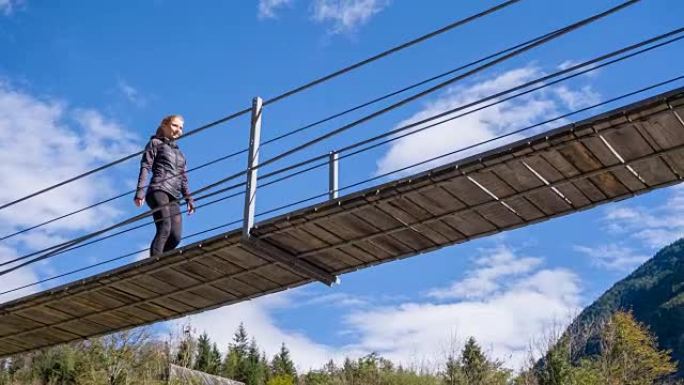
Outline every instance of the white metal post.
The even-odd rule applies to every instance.
[[[257,171],[259,151],[263,100],[259,97],[254,97],[252,106],[251,123],[247,170],[243,225],[243,237],[249,238],[251,230],[254,224],[255,209],[257,185]]]
[[[338,165],[338,152],[332,151],[329,155],[329,199],[335,199],[339,196],[338,187],[338,174],[339,170]]]

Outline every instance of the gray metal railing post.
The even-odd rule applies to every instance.
[[[329,199],[336,199],[339,195],[338,172],[339,174],[338,158],[339,152],[332,151],[329,155]]]
[[[263,100],[259,97],[255,97],[252,103],[251,124],[247,167],[246,180],[246,185],[243,224],[243,229],[242,233],[244,238],[249,238],[251,230],[254,224],[255,209],[257,185],[257,169],[259,154],[261,125],[262,117],[262,110]]]

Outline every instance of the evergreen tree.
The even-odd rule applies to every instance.
[[[539,385],[564,385],[572,383],[573,369],[571,362],[569,341],[567,337],[561,339],[550,349],[537,372],[537,376]]]
[[[461,357],[461,364],[464,375],[468,384],[477,385],[484,385],[484,381],[487,377],[488,365],[487,359],[474,338],[470,337],[467,341],[463,349]]]
[[[178,351],[174,360],[173,361],[176,365],[189,368],[192,367],[192,363],[195,347],[195,342],[193,337],[191,333],[187,330],[184,335],[184,337],[181,341],[179,345]]]
[[[209,363],[207,370],[207,373],[217,375],[220,373],[222,357],[220,352],[215,342],[212,347]]]
[[[464,379],[463,372],[460,361],[452,354],[450,354],[447,359],[445,366],[445,370],[442,376],[444,381],[444,385],[459,385],[463,383]]]
[[[246,363],[247,381],[247,385],[263,385],[266,383],[267,371],[267,366],[261,361],[261,354],[254,338],[252,338],[247,355]]]
[[[249,342],[248,335],[242,322],[234,334],[232,343],[230,344],[225,358],[223,363],[221,372],[223,376],[241,382],[247,383],[248,378],[247,359],[249,347]]]
[[[294,364],[290,357],[290,353],[285,344],[286,343],[282,343],[280,351],[273,357],[271,365],[271,370],[275,376],[280,375],[288,375],[295,379],[297,375]]]
[[[210,340],[207,333],[205,332],[200,335],[200,336],[197,342],[197,350],[196,354],[195,359],[194,369],[204,372],[209,372],[210,364],[212,357],[211,345]]]

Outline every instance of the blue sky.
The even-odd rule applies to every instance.
[[[284,0],[188,2],[157,0],[112,3],[20,0],[0,0],[0,176],[6,185],[0,192],[3,203],[143,147],[164,114],[183,113],[188,130],[249,106],[253,96],[270,97],[404,41],[496,4],[492,1],[459,2],[439,0],[417,3],[397,0]],[[376,352],[412,365],[435,365],[455,342],[474,334],[493,355],[520,366],[532,339],[568,321],[575,310],[586,305],[656,251],[681,235],[684,192],[676,186],[600,208],[343,276],[340,287],[313,285],[191,317],[197,331],[207,330],[224,348],[241,320],[271,355],[284,340],[302,369],[334,358]],[[507,9],[266,108],[261,138],[267,139],[323,117],[607,9],[618,2],[524,0]],[[637,57],[528,96],[343,161],[340,167],[342,186],[660,81],[682,75],[682,42]],[[674,0],[646,0],[617,14],[317,145],[276,166],[322,153],[546,74],[678,27],[684,4]],[[0,212],[0,230],[3,235],[133,188],[138,166],[137,158],[103,173]],[[106,225],[140,212],[134,208],[130,197],[0,243],[0,259],[8,259]],[[5,289],[146,247],[152,235],[151,227],[53,259],[6,277],[0,287]],[[247,146],[248,121],[245,116],[180,142],[191,167]],[[327,191],[326,172],[322,169],[259,191],[258,212]],[[185,217],[186,235],[240,218],[242,201],[238,197]],[[262,160],[374,110],[370,108],[263,148]],[[245,158],[235,158],[189,175],[192,188],[245,168]],[[67,281],[62,279],[31,290],[47,288]]]

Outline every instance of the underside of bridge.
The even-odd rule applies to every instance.
[[[257,224],[250,239],[243,239],[239,229],[191,244],[162,257],[143,260],[76,282],[0,305],[0,357],[179,317],[239,302],[316,281],[332,284],[338,275],[382,263],[412,256],[491,234],[524,226],[681,182],[684,171],[684,89],[679,89],[601,115],[418,174],[299,210]]]

